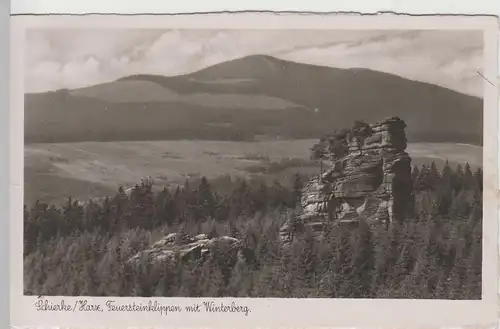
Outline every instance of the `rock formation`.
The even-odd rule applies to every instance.
[[[303,189],[301,200],[302,214],[292,223],[286,223],[281,230],[281,237],[285,242],[290,240],[295,225],[308,226],[317,232],[321,232],[326,222],[333,221],[340,223],[355,222],[361,218],[369,222],[383,222],[387,223],[402,218],[412,210],[413,200],[413,191],[411,177],[411,158],[406,152],[407,143],[404,129],[406,125],[401,119],[393,117],[372,125],[366,125],[361,134],[351,131],[341,134],[335,142],[334,150],[336,154],[329,154],[330,163],[327,170],[307,183]]]
[[[280,236],[283,242],[289,242],[294,233],[307,226],[321,235],[327,223],[355,223],[362,218],[368,222],[387,223],[402,219],[413,210],[413,191],[411,177],[411,158],[406,152],[407,143],[405,133],[406,124],[399,118],[393,117],[372,125],[358,123],[351,130],[338,133],[326,141],[328,169],[310,181],[303,187],[301,199],[302,212],[298,217],[286,223],[280,230]],[[226,236],[210,238],[205,234],[200,234],[193,237],[178,233],[172,233],[155,243],[147,249],[139,252],[128,261],[137,264],[143,259],[153,262],[159,262],[171,260],[202,259],[211,252],[220,244],[225,244],[234,255],[247,261],[252,259],[252,253],[242,247],[238,239]]]
[[[240,240],[226,236],[210,238],[205,234],[200,234],[193,237],[185,234],[175,233],[171,233],[162,239],[156,242],[147,249],[139,252],[129,259],[129,263],[138,264],[143,258],[153,263],[171,261],[176,259],[181,260],[194,259],[192,260],[202,259],[206,256],[218,245],[226,244],[236,255],[240,250]]]

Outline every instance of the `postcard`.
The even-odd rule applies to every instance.
[[[376,15],[227,13],[190,15],[49,15],[12,17],[11,46],[11,199],[10,230],[11,320],[13,326],[108,327],[272,328],[285,327],[396,327],[493,326],[497,322],[498,251],[498,21],[493,17]]]

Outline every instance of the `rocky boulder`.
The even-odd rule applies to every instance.
[[[297,225],[310,227],[317,232],[321,232],[327,222],[349,223],[357,221],[361,218],[369,222],[382,222],[386,223],[403,218],[413,209],[413,190],[411,176],[411,159],[406,150],[407,144],[405,132],[405,122],[398,118],[392,117],[377,123],[367,126],[362,137],[347,132],[336,144],[344,146],[340,156],[330,155],[326,170],[320,175],[310,180],[303,189],[301,198],[302,214],[292,223],[286,223],[281,230],[281,236],[283,240],[288,241]]]
[[[195,236],[191,236],[184,234],[176,233],[172,233],[152,244],[148,249],[139,252],[129,259],[129,263],[137,264],[144,260],[155,263],[177,260],[183,261],[186,260],[197,260],[202,259],[208,255],[217,246],[225,245],[237,255],[240,250],[240,240],[227,236],[210,238],[205,234],[200,234]]]

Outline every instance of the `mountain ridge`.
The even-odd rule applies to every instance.
[[[182,128],[175,138],[252,139],[252,135],[266,135],[278,138],[315,138],[333,129],[348,126],[355,120],[377,121],[388,116],[400,116],[408,125],[409,140],[482,144],[482,99],[429,83],[407,79],[396,75],[362,68],[344,69],[292,62],[265,55],[251,55],[211,66],[189,74],[170,76],[140,74],[123,77],[111,82],[80,88],[25,95],[26,125],[26,142],[96,140],[135,140],[173,138],[168,130]],[[209,124],[225,124],[230,130],[198,134],[192,132],[212,130],[200,121],[201,116]],[[139,109],[147,117],[155,117],[155,124],[136,115]],[[77,126],[76,122],[86,123],[93,128],[89,130]],[[178,119],[175,127],[168,123],[173,114]],[[97,123],[99,116],[109,124]],[[115,123],[117,115],[125,122]],[[67,114],[69,107],[74,118]],[[146,133],[148,123],[152,131]],[[69,139],[72,132],[76,135]]]
[[[112,80],[75,88],[64,88],[39,92],[29,92],[24,95],[37,95],[51,93],[65,92],[108,84],[115,82],[126,81],[137,79],[152,78],[166,78],[168,79],[195,76],[208,70],[211,70],[231,63],[249,60],[261,59],[280,62],[284,64],[302,65],[319,69],[332,69],[341,71],[358,72],[368,72],[395,77],[410,81],[439,87],[458,94],[475,98],[479,100],[483,98],[475,95],[468,94],[448,87],[424,81],[407,78],[397,74],[374,70],[369,68],[359,67],[344,68],[334,67],[324,65],[303,63],[279,58],[270,55],[260,54],[254,54],[214,64],[192,72],[182,74],[174,75],[148,74],[141,73],[139,74],[131,74]]]

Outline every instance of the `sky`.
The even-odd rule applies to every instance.
[[[483,81],[478,72],[482,72],[483,52],[483,39],[481,31],[407,30],[396,31],[352,30],[164,30],[126,29],[86,29],[79,30],[69,29],[47,30],[28,30],[26,35],[25,52],[25,92],[40,92],[65,88],[72,89],[110,81],[133,74],[157,74],[169,76],[188,73],[222,62],[254,54],[263,54],[297,62],[341,68],[366,68],[394,74],[410,79],[432,83],[468,94],[481,97]]]

